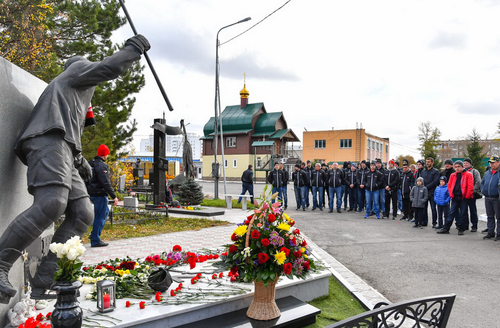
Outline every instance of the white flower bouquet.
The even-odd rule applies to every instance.
[[[50,251],[56,254],[58,259],[57,266],[58,264],[58,269],[54,275],[54,281],[63,281],[72,282],[78,279],[81,272],[82,263],[78,258],[85,253],[85,248],[81,242],[80,237],[74,236],[65,243],[52,243],[49,247]]]

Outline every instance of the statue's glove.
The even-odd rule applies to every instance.
[[[80,175],[85,182],[90,180],[92,176],[92,169],[90,165],[80,152],[75,158],[74,163],[75,167],[78,171]]]
[[[147,51],[151,48],[149,41],[142,35],[141,34],[137,34],[136,36],[130,38],[125,42],[125,46],[131,45],[135,47],[139,52],[141,54],[145,53]]]

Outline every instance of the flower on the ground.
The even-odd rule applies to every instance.
[[[126,306],[127,308],[131,306],[131,302],[130,301],[126,301]]]
[[[144,309],[145,307],[145,301],[141,301],[139,304],[140,309]]]
[[[49,323],[45,324],[39,321],[32,317],[31,317],[27,319],[24,324],[21,324],[17,327],[20,328],[50,328],[51,326]]]
[[[157,302],[161,302],[163,299],[162,294],[161,292],[157,292],[155,295],[155,298]]]

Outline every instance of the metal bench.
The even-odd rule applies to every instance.
[[[356,328],[360,327],[375,328],[404,327],[424,327],[443,328],[447,326],[448,321],[456,295],[450,294],[416,299],[402,302],[389,304],[382,302],[375,305],[374,309],[346,319],[326,327],[327,328]]]
[[[249,200],[255,196],[251,195],[246,195],[248,194],[242,195],[235,195],[225,194],[224,196],[225,198],[226,206],[228,209],[232,209],[232,199],[233,197],[236,198],[242,197],[242,210],[247,210],[247,199]]]

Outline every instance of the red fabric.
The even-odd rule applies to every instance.
[[[467,199],[472,199],[473,197],[473,192],[474,182],[473,175],[469,172],[464,170],[461,174],[461,182],[462,198]],[[450,179],[448,183],[448,187],[449,193],[451,198],[455,198],[453,192],[457,178],[457,173],[455,172],[451,174]]]

